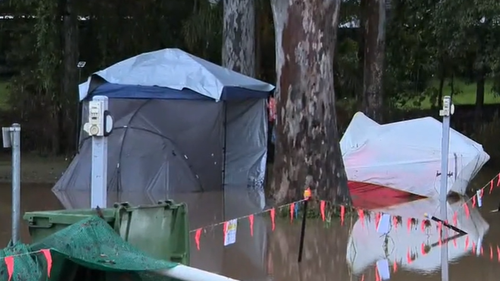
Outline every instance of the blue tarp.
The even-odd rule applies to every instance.
[[[104,83],[92,91],[87,97],[89,100],[93,96],[102,95],[111,98],[136,99],[160,99],[183,100],[212,100],[212,99],[186,88],[179,90],[164,87],[131,85],[125,85],[109,83]],[[272,91],[268,92],[252,90],[239,87],[224,87],[221,98],[221,100],[236,100],[259,99],[264,99],[268,98]]]

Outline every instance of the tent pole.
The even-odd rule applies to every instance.
[[[445,96],[443,99],[443,107],[439,114],[443,117],[442,126],[442,136],[441,159],[441,178],[440,201],[440,206],[441,220],[445,222],[447,221],[447,214],[448,174],[449,146],[450,124],[450,117],[453,113],[454,109],[450,96]],[[442,281],[449,281],[448,255],[448,246],[447,242],[441,249],[441,277]],[[448,228],[444,227],[441,231],[441,239],[447,239],[448,232]]]

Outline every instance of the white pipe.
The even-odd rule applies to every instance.
[[[238,280],[199,269],[183,265],[178,265],[170,269],[157,271],[155,272],[160,275],[165,276],[176,279],[186,281],[238,281]]]
[[[20,142],[21,126],[15,122],[10,128],[11,135],[12,155],[12,242],[13,244],[17,243],[20,239],[19,237],[20,233],[21,207],[21,155]]]

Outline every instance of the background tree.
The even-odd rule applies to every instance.
[[[340,150],[336,119],[333,73],[333,58],[336,41],[340,4],[341,0],[331,0],[291,1],[271,0],[275,29],[276,46],[277,98],[277,130],[276,157],[274,165],[274,178],[275,198],[278,204],[301,198],[303,189],[307,186],[317,190],[320,197],[349,203],[350,199],[344,167]]]
[[[255,0],[223,0],[223,25],[222,62],[223,66],[251,77],[255,77],[255,37]]]
[[[386,2],[391,0],[361,0],[362,27],[364,32],[363,49],[364,56],[363,79],[363,110],[365,114],[376,121],[381,122],[383,117],[383,82],[385,67],[384,63],[385,59],[386,15]]]

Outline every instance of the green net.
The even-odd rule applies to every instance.
[[[18,245],[5,249],[0,253],[1,257],[14,256],[14,273],[11,280],[35,281],[47,279],[47,262],[40,251],[49,248],[52,256],[52,267],[50,280],[136,280],[140,281],[159,280],[163,281],[171,279],[157,275],[153,271],[173,268],[178,264],[153,258],[124,241],[105,221],[98,217],[90,217],[53,234],[39,242],[30,246]],[[0,280],[8,280],[7,267],[4,262],[0,267]]]

